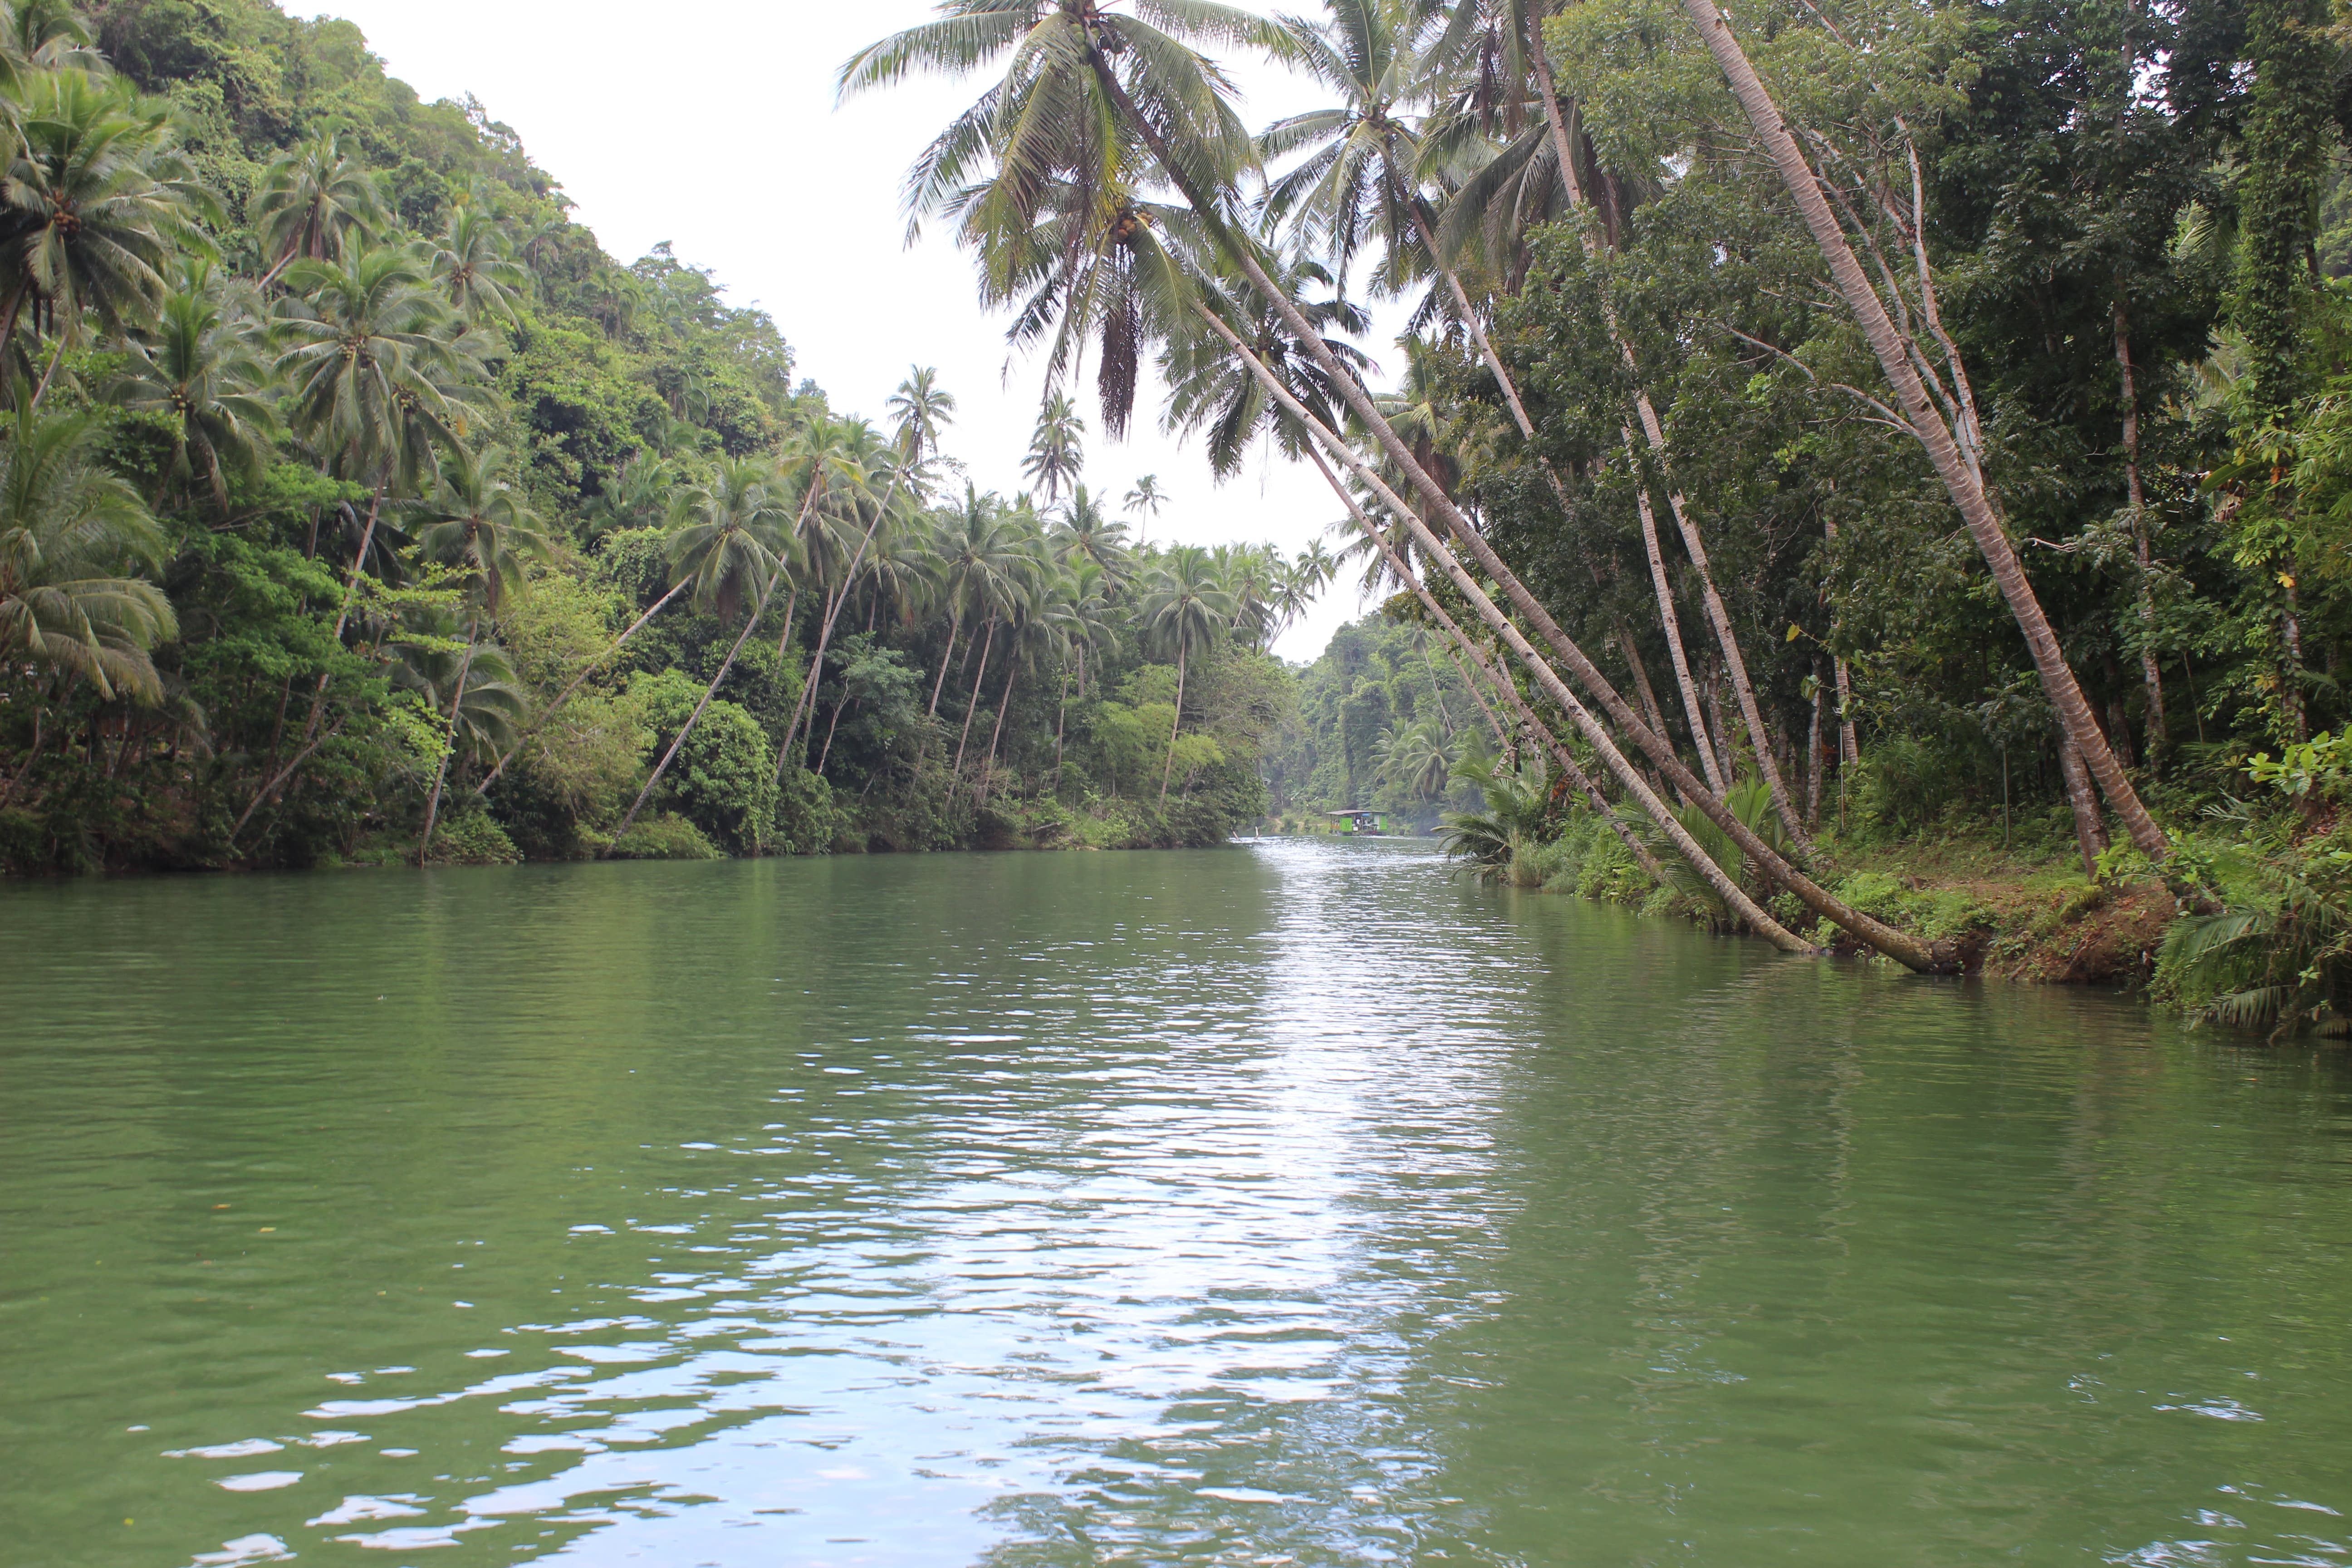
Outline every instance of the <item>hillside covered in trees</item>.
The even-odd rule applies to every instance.
[[[478,104],[426,103],[386,72],[349,22],[295,18],[259,0],[118,0],[81,9],[23,0],[0,18],[0,132],[13,146],[0,207],[6,426],[0,434],[0,869],[300,866],[332,860],[679,856],[1009,843],[1213,842],[1260,807],[1257,747],[1287,703],[1283,672],[1262,650],[1328,570],[1258,549],[1133,548],[1128,525],[1166,504],[1149,477],[1116,504],[1073,485],[1087,422],[1064,399],[1043,410],[1023,496],[979,494],[955,478],[953,395],[914,368],[878,426],[836,408],[795,370],[784,329],[665,247],[624,266],[569,217],[561,188]]]

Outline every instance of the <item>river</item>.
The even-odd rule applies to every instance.
[[[163,879],[0,889],[0,1562],[33,1565],[641,1563],[666,1565],[1594,1564],[2345,1563],[2352,1554],[2352,1071],[2336,1047],[2265,1047],[2179,1026],[2111,996],[1920,979],[1460,879],[1421,842],[1291,839],[1186,853],[971,855]]]

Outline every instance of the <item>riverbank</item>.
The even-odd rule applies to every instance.
[[[2073,850],[1982,839],[1960,833],[1897,840],[1842,838],[1832,829],[1821,836],[1819,871],[1825,885],[1860,910],[1919,936],[1959,944],[1969,973],[2018,982],[2144,990],[2154,982],[2158,952],[2179,909],[2168,892],[2155,879],[2088,882]],[[1660,918],[1711,924],[1711,912],[1691,897],[1654,884],[1601,825],[1580,817],[1557,840],[1517,846],[1507,861],[1491,868],[1494,879],[1526,889],[1613,903]],[[1858,953],[1864,950],[1784,893],[1771,903],[1777,917],[1835,950]]]

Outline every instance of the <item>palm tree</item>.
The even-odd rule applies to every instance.
[[[390,226],[375,184],[362,163],[343,153],[337,136],[326,133],[282,154],[263,170],[248,203],[257,238],[273,264],[261,281],[273,282],[291,263],[299,258],[324,259],[334,256],[349,242],[364,242]]]
[[[723,463],[708,482],[679,492],[673,509],[673,531],[667,545],[674,584],[693,583],[696,603],[725,621],[740,611],[747,590],[756,595],[741,629],[715,674],[613,835],[614,843],[625,835],[683,746],[759,623],[776,585],[788,569],[793,550],[795,513],[788,479],[769,465],[740,458]],[[803,499],[801,516],[816,496],[812,489]]]
[[[136,574],[160,566],[165,549],[163,535],[132,488],[106,471],[98,456],[107,432],[94,416],[78,414],[40,416],[20,411],[0,443],[0,662],[23,662],[89,683],[108,700],[122,695],[150,705],[161,700],[162,687],[149,650],[176,635],[176,617],[162,589]]]
[[[459,718],[459,709],[474,663],[483,618],[496,618],[509,595],[523,586],[523,557],[551,554],[551,547],[517,487],[514,458],[503,449],[492,448],[475,458],[457,449],[444,460],[433,495],[404,509],[418,525],[415,536],[417,551],[425,560],[457,570],[468,613],[464,617],[467,646],[451,692],[447,735],[431,791],[418,856],[421,862],[429,853]]]
[[[1047,503],[1056,500],[1064,484],[1074,480],[1083,466],[1081,444],[1086,426],[1066,395],[1056,392],[1050,395],[1041,411],[1022,470],[1033,486],[1043,486]]]
[[[436,470],[437,450],[458,446],[462,421],[485,375],[479,342],[458,331],[449,310],[427,286],[415,257],[397,248],[350,252],[337,261],[299,260],[284,274],[294,294],[281,303],[278,330],[284,347],[275,368],[289,384],[289,412],[295,427],[337,474],[369,485],[375,494],[353,572],[356,577],[387,489],[406,487]]]
[[[909,471],[919,471],[926,460],[939,456],[941,433],[953,420],[958,405],[954,396],[938,386],[934,367],[912,367],[886,403],[886,409],[896,418],[895,437]]]
[[[504,232],[488,212],[470,201],[452,208],[444,236],[431,246],[431,279],[459,316],[469,322],[487,317],[510,322],[516,319],[519,298],[531,287],[531,274],[511,258],[511,247]]]
[[[967,482],[963,504],[944,521],[939,550],[940,580],[951,610],[949,635],[928,710],[934,717],[945,679],[966,613],[981,603],[1003,600],[1014,575],[1024,567],[1019,527],[992,491],[983,496]]]
[[[218,204],[197,181],[173,145],[169,117],[161,110],[143,107],[129,82],[73,70],[45,72],[31,78],[21,107],[20,144],[0,184],[0,337],[12,344],[20,324],[54,332],[58,343],[32,395],[37,405],[86,315],[108,336],[153,320],[169,289],[165,275],[175,254],[210,249],[197,224],[223,219]]]
[[[1084,484],[1075,486],[1070,502],[1055,520],[1048,540],[1056,560],[1066,565],[1083,561],[1098,567],[1109,586],[1118,587],[1134,574],[1134,556],[1126,542],[1126,526],[1109,519]]]
[[[972,573],[968,580],[973,610],[985,616],[983,640],[951,771],[960,776],[978,702],[999,629],[1016,638],[1023,633],[1037,597],[1040,583],[1052,570],[1041,537],[1034,527],[1034,515],[1015,512],[1005,520],[1011,543],[999,568]]]
[[[1378,760],[1380,775],[1415,799],[1435,799],[1444,793],[1455,759],[1443,731],[1427,720],[1409,725],[1392,725],[1375,744],[1374,752]]]
[[[1155,475],[1147,474],[1139,478],[1122,498],[1122,503],[1129,515],[1137,519],[1139,540],[1168,502],[1168,495],[1159,483]]]
[[[803,713],[811,715],[835,626],[878,532],[890,523],[910,466],[897,445],[886,443],[864,419],[819,420],[811,426],[814,482],[822,486],[822,500],[807,513],[814,524],[802,549],[812,581],[824,584],[826,594],[812,662],[777,753],[776,778],[782,778]],[[853,535],[856,542],[844,559],[838,545]],[[788,641],[791,629],[788,615],[782,637]],[[889,476],[887,485],[877,486],[885,472]]]
[[[232,470],[247,479],[256,478],[279,425],[274,405],[267,393],[270,374],[254,345],[254,333],[226,321],[201,273],[164,300],[155,329],[126,342],[127,365],[108,391],[109,400],[126,409],[174,418],[173,450],[160,480],[163,489],[201,475],[221,510],[229,507],[227,479]]]
[[[1236,607],[1234,595],[1220,583],[1208,552],[1198,547],[1179,545],[1170,552],[1154,572],[1136,606],[1137,622],[1147,642],[1175,654],[1179,677],[1175,707],[1160,797],[1163,806],[1171,773],[1191,655],[1212,645],[1218,634],[1232,625]]]

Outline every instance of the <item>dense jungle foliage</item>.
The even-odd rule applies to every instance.
[[[1305,679],[1306,703],[1272,770],[1284,806],[1438,802],[1468,784],[1486,798],[1455,827],[1465,854],[1574,840],[1706,916],[1801,952],[1832,941],[1934,971],[1969,961],[1950,931],[1906,929],[1901,902],[1841,894],[1840,855],[1865,842],[1973,835],[2077,858],[2085,879],[2160,883],[2185,913],[2167,956],[2169,984],[2245,1020],[2326,1017],[2351,973],[2352,843],[2337,826],[2352,542],[2352,286],[2345,170],[2352,80],[2345,25],[2321,0],[1979,0],[1922,7],[1769,0],[1727,19],[1711,0],[1333,0],[1307,18],[1220,8],[947,0],[937,21],[883,39],[843,68],[845,91],[883,90],[917,69],[973,78],[985,90],[909,177],[909,205],[956,223],[992,299],[1024,302],[1030,337],[1095,345],[1106,420],[1128,417],[1137,354],[1160,355],[1173,427],[1200,425],[1202,379],[1226,388],[1211,458],[1261,437],[1320,466],[1350,516],[1351,552],[1391,589],[1390,630],[1355,626]],[[1327,105],[1251,132],[1218,62],[1243,54],[1280,61],[1316,82]],[[1432,636],[1495,714],[1486,731],[1433,716],[1406,676],[1406,630]],[[1349,285],[1405,296],[1416,310],[1386,391],[1374,388]]]
[[[941,445],[956,405],[928,371],[909,374],[882,429],[832,409],[767,314],[729,306],[714,278],[660,249],[624,267],[568,217],[561,189],[478,104],[421,103],[344,21],[290,17],[262,0],[16,0],[0,16],[0,321],[9,419],[0,436],[0,869],[300,865],[348,859],[688,856],[988,843],[1210,843],[1261,808],[1260,739],[1286,711],[1286,676],[1262,649],[1328,571],[1257,549],[1133,549],[1109,506],[1074,485],[1086,423],[1064,398],[1048,405],[1026,465],[1035,493],[1007,499],[960,485]],[[1146,518],[1167,499],[1147,478],[1124,506]]]

